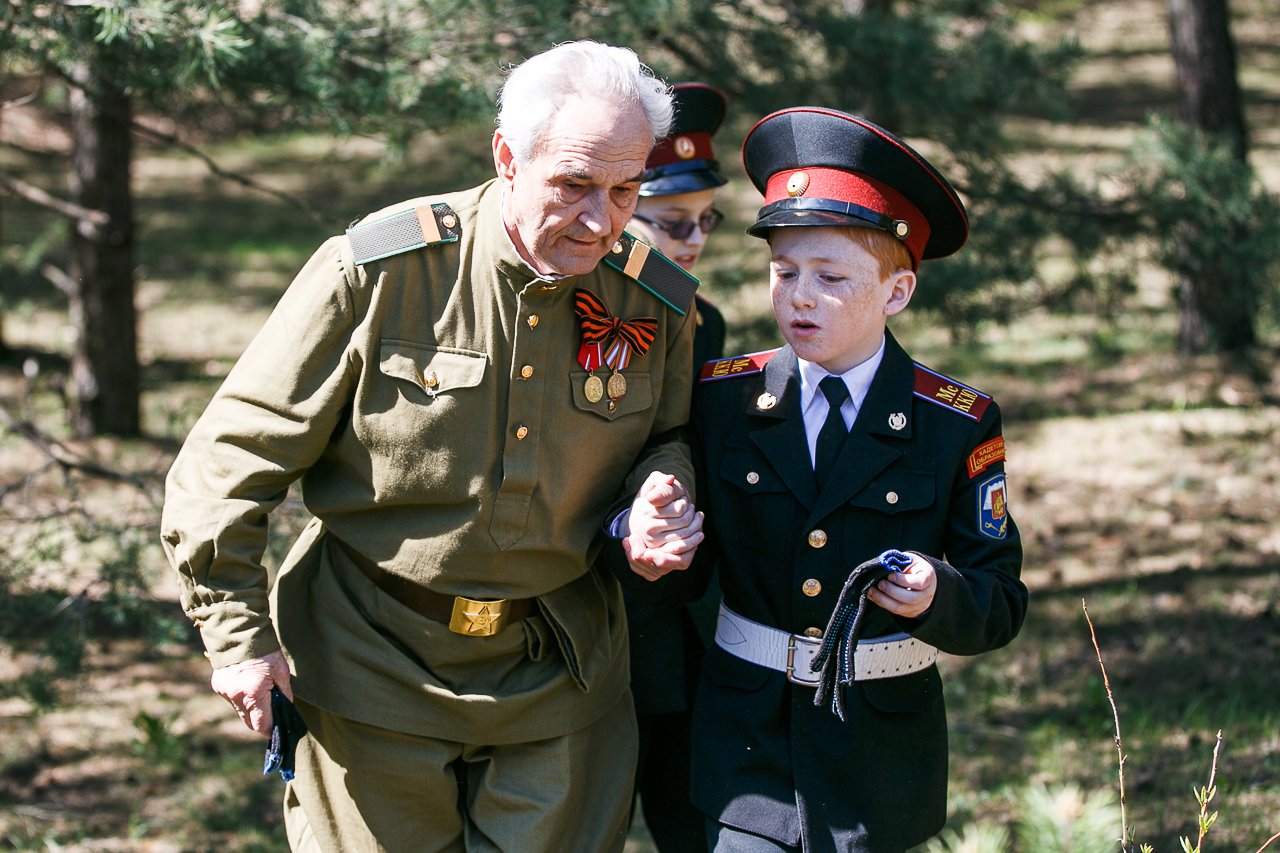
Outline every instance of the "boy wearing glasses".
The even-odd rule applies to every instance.
[[[714,631],[719,592],[714,586],[707,598],[686,608],[660,608],[638,603],[624,590],[630,636],[632,684],[640,736],[635,790],[643,806],[646,822],[659,853],[706,853],[704,817],[689,801],[691,711],[702,660]],[[648,158],[638,204],[628,227],[689,273],[711,234],[721,223],[723,215],[713,207],[714,190],[726,183],[712,152],[711,139],[726,115],[725,99],[717,90],[696,82],[674,85],[675,121],[671,134],[655,146]],[[693,366],[696,374],[704,362],[723,356],[726,323],[714,305],[698,294]]]
[[[937,653],[973,655],[1006,645],[1020,630],[1027,604],[1018,531],[1008,514],[999,409],[988,395],[915,363],[886,329],[886,318],[905,309],[915,289],[919,261],[951,255],[966,241],[968,226],[962,202],[945,179],[905,143],[870,122],[836,111],[805,107],[778,112],[759,122],[743,143],[746,171],[767,202],[748,233],[770,241],[770,296],[785,348],[707,363],[692,403],[698,507],[706,512],[705,537],[683,586],[717,561],[724,595],[713,646],[706,656],[694,716],[692,800],[707,816],[708,845],[717,853],[901,853],[939,831],[946,820],[947,736]]]

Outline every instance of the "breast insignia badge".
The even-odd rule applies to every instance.
[[[756,402],[757,407],[761,410],[768,410],[773,408],[777,403],[777,398],[773,395],[767,392],[760,394]]]
[[[890,415],[888,419],[889,426],[896,431],[900,431],[905,428],[907,420],[904,413],[899,412]]]

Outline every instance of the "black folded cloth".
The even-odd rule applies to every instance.
[[[282,779],[287,782],[294,778],[295,754],[298,743],[307,732],[307,728],[295,705],[274,685],[272,689],[271,706],[273,723],[269,746],[264,757],[263,776],[279,770]]]
[[[832,615],[824,632],[821,646],[811,665],[812,671],[821,674],[814,701],[815,706],[821,707],[830,696],[832,711],[841,721],[845,721],[843,688],[852,685],[856,674],[852,671],[855,651],[863,630],[868,610],[867,593],[871,586],[893,571],[902,572],[914,561],[911,555],[891,548],[855,568],[844,585]]]

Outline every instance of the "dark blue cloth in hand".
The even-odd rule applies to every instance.
[[[295,705],[274,685],[272,689],[271,707],[273,723],[269,746],[264,759],[263,776],[267,775],[278,769],[282,779],[287,782],[294,778],[295,754],[298,743],[307,732],[307,728]]]
[[[845,720],[844,705],[844,688],[853,684],[856,675],[852,670],[855,653],[868,610],[867,592],[872,585],[893,571],[902,572],[912,564],[912,556],[891,548],[854,569],[842,590],[831,618],[824,633],[821,648],[811,664],[813,672],[822,674],[813,703],[819,707],[830,698],[832,712],[841,720]]]

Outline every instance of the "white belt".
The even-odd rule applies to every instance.
[[[736,657],[786,674],[792,683],[815,686],[820,682],[820,673],[812,672],[810,665],[820,649],[821,639],[792,634],[754,622],[733,612],[721,602],[715,640],[720,647]],[[933,664],[938,655],[938,649],[915,639],[903,632],[858,642],[854,657],[855,681],[862,681],[901,676],[922,670]]]

